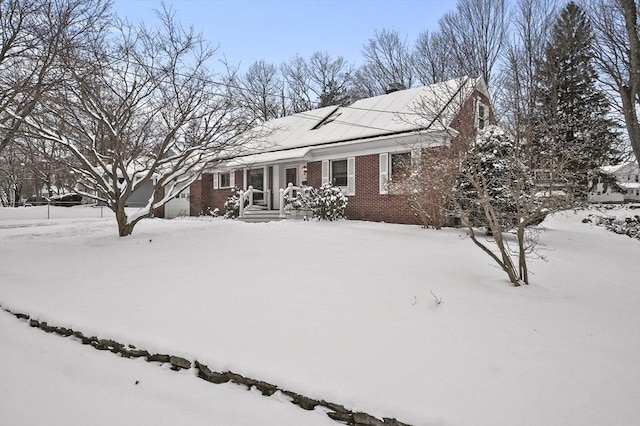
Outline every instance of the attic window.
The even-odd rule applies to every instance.
[[[317,124],[317,125],[312,128],[312,130],[315,130],[323,126],[332,122],[338,118],[342,113],[343,112],[338,112],[339,107],[338,109],[337,106],[335,110],[334,110]]]
[[[484,104],[478,101],[477,106],[477,111],[476,124],[478,129],[481,130],[485,128],[489,113],[488,107]]]

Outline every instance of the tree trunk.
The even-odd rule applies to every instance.
[[[123,237],[131,235],[136,222],[130,223],[128,222],[128,218],[124,208],[124,204],[117,202],[114,211],[116,215],[116,220],[117,220],[119,236]]]
[[[517,230],[518,243],[519,251],[519,275],[520,279],[525,285],[529,285],[528,274],[528,269],[526,257],[525,241],[526,223],[521,221],[518,225]]]
[[[632,146],[636,157],[636,161],[640,164],[640,129],[636,112],[636,105],[640,89],[640,39],[638,35],[638,22],[637,24],[638,13],[635,0],[621,0],[624,13],[625,25],[629,39],[630,55],[630,87],[622,87],[620,91],[623,103],[624,115],[627,129]]]

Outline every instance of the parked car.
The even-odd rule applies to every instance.
[[[48,204],[49,200],[48,199],[44,197],[39,197],[33,196],[28,198],[27,198],[25,202],[24,201],[24,206],[39,206]]]
[[[82,202],[82,196],[78,194],[65,194],[61,195],[57,195],[50,198],[49,204],[55,206],[63,206],[67,207],[76,205],[80,205]]]

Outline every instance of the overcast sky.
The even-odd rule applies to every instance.
[[[456,0],[251,0],[167,0],[166,4],[173,8],[179,21],[186,26],[190,24],[198,31],[202,32],[207,40],[213,44],[220,45],[220,57],[223,53],[231,64],[241,63],[243,70],[256,60],[263,59],[276,65],[291,58],[297,53],[307,58],[315,51],[325,50],[333,56],[343,56],[352,63],[359,66],[361,59],[360,49],[373,35],[375,30],[390,29],[397,30],[412,46],[418,34],[425,30],[437,30],[438,19],[447,12],[455,8]],[[153,9],[160,9],[160,0],[115,0],[114,7],[117,13],[133,22],[154,20]]]

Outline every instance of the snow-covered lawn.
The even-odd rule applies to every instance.
[[[415,424],[471,425],[638,425],[640,416],[640,242],[580,221],[588,212],[559,214],[546,220],[540,235],[542,260],[531,261],[531,286],[511,288],[504,274],[457,229],[423,230],[418,227],[350,221],[331,223],[290,221],[255,225],[220,219],[147,220],[140,223],[131,237],[118,239],[114,219],[19,220],[10,216],[17,209],[0,209],[0,305],[44,321],[154,351],[196,359],[219,371],[228,369],[314,398],[330,400],[352,409]],[[46,334],[4,313],[0,317],[0,424],[155,424],[159,423],[204,424],[326,424],[329,419],[321,411],[303,411],[280,397],[267,398],[233,385],[212,385],[196,378],[192,371],[170,372],[166,368],[89,349],[72,340]],[[445,302],[436,306],[432,291]]]

